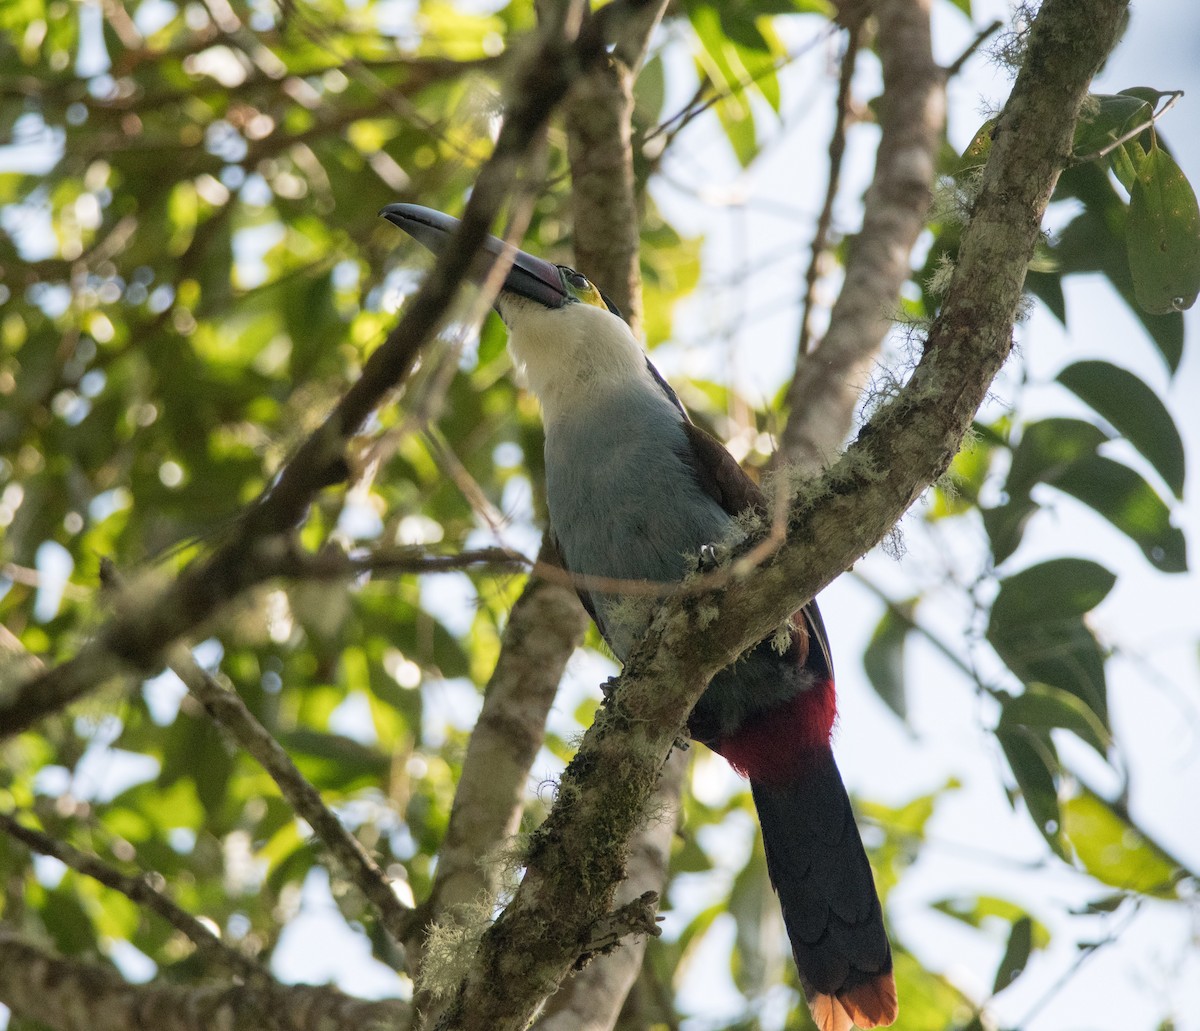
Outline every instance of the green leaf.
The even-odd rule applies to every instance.
[[[1039,506],[1026,496],[1014,499],[1003,505],[979,510],[992,548],[994,563],[998,565],[1006,561],[1016,550],[1020,543],[1029,520],[1039,510]]]
[[[1091,746],[1106,759],[1112,738],[1102,720],[1077,696],[1046,684],[1032,683],[1027,686],[1023,694],[1016,696],[1005,695],[1001,698],[1002,710],[998,726],[1004,729],[1022,727],[1043,731],[1058,728],[1070,730]]]
[[[1112,805],[1085,788],[1075,797],[1064,800],[1062,807],[1064,830],[1079,860],[1091,876],[1113,887],[1161,898],[1177,898],[1174,886],[1186,872],[1168,853],[1138,830]]]
[[[66,956],[87,954],[97,947],[97,934],[90,918],[73,889],[73,878],[65,877],[58,887],[45,891],[44,900],[40,908],[40,914],[45,931],[51,938],[57,951]]]
[[[1139,474],[1125,465],[1099,455],[1092,455],[1072,464],[1050,481],[1053,486],[1070,494],[1091,507],[1134,541],[1153,565],[1162,572],[1184,572],[1187,568],[1185,538],[1181,530],[1171,525],[1169,509],[1159,496]]]
[[[752,110],[748,104],[734,104],[732,98],[725,98],[718,102],[714,109],[738,161],[744,168],[749,166],[757,156],[759,151],[756,126]]]
[[[1150,124],[1150,117],[1154,109],[1153,105],[1140,98],[1126,94],[1109,95],[1093,94],[1087,98],[1075,131],[1073,151],[1076,158],[1086,158],[1101,150],[1141,123]]]
[[[634,87],[634,116],[637,122],[644,126],[652,126],[660,119],[665,98],[665,70],[661,53],[655,53],[640,69]]]
[[[1024,970],[1033,948],[1032,931],[1032,920],[1026,915],[1019,918],[1013,923],[1005,952],[998,967],[993,987],[993,994],[1001,992],[1015,981]]]
[[[1026,274],[1025,289],[1043,302],[1062,325],[1066,326],[1066,305],[1061,274],[1056,271],[1041,271],[1030,268]]]
[[[1002,580],[990,616],[986,637],[1003,661],[1026,685],[1040,681],[1078,696],[1108,727],[1107,696],[1103,652],[1082,617],[1105,598],[1115,584],[1116,576],[1098,564],[1083,559],[1061,558],[1039,564]]]
[[[1037,949],[1045,948],[1051,940],[1050,931],[1045,924],[1029,916],[1021,906],[1012,901],[994,896],[960,896],[941,900],[932,904],[932,908],[977,929],[985,929],[988,924],[1000,922],[1011,927],[1020,918],[1030,919],[1033,947]]]
[[[952,171],[954,175],[959,176],[973,169],[980,168],[985,165],[989,156],[995,130],[998,123],[998,118],[990,118],[982,124],[961,154],[957,168]]]
[[[279,733],[278,738],[292,755],[301,770],[318,788],[348,792],[369,785],[376,786],[385,781],[390,772],[391,757],[376,749],[340,735],[300,729]]]
[[[1133,142],[1129,141],[1115,148],[1109,157],[1109,165],[1119,181],[1127,191],[1132,192],[1133,187],[1136,180],[1138,166],[1144,155],[1144,151]]]
[[[1156,108],[1160,100],[1174,96],[1176,91],[1172,90],[1163,91],[1152,87],[1129,87],[1118,91],[1118,96],[1127,96],[1140,100],[1149,105],[1152,109]]]
[[[749,861],[736,877],[729,897],[728,911],[736,921],[736,946],[731,957],[733,978],[738,990],[748,997],[756,997],[778,977],[782,956],[778,944],[783,938],[779,906],[766,866],[765,856],[757,842]]]
[[[1054,198],[1076,197],[1085,204],[1086,210],[1066,226],[1053,250],[1064,275],[1099,271],[1106,276],[1142,324],[1173,374],[1179,365],[1183,348],[1183,322],[1181,312],[1159,315],[1150,314],[1136,301],[1126,245],[1127,207],[1104,171],[1094,164],[1085,164],[1066,169],[1061,178]]]
[[[1190,184],[1169,153],[1155,143],[1139,166],[1131,194],[1126,240],[1135,295],[1139,304],[1149,313],[1160,314],[1189,309],[1200,292],[1200,207]]]
[[[719,11],[710,5],[692,0],[686,4],[687,14],[702,48],[695,56],[703,77],[707,76],[721,97],[713,107],[739,162],[744,167],[748,166],[758,154],[757,135],[753,113],[748,99],[745,95],[746,83],[750,76],[742,62],[737,46],[726,36]]]
[[[1155,392],[1133,373],[1107,362],[1094,360],[1074,363],[1061,371],[1057,379],[1106,420],[1145,457],[1177,496],[1182,498],[1185,479],[1185,461],[1183,444],[1175,421]]]
[[[909,619],[915,607],[915,600],[897,604],[898,612],[891,607],[885,610],[871,637],[863,656],[864,669],[877,695],[903,720],[907,715],[904,678],[904,659],[907,636],[912,627]]]
[[[1077,461],[1093,454],[1100,445],[1109,439],[1108,434],[1093,424],[1082,420],[1063,418],[1049,418],[1029,424],[1023,428],[1021,439],[1015,451],[1005,486],[1005,491],[1013,500],[1027,495],[1037,482],[1051,481]]]
[[[1059,770],[1057,753],[1048,735],[1035,733],[1024,728],[1011,729],[997,729],[996,734],[1033,822],[1055,853],[1065,859],[1066,854],[1061,834],[1062,820],[1058,799],[1056,778]]]
[[[1092,561],[1074,558],[1061,558],[1045,562],[1003,579],[991,613],[991,628],[1022,628],[1031,621],[1057,617],[1078,617],[1096,607],[1110,592],[1116,580],[1115,574]]]
[[[980,511],[992,546],[994,561],[998,564],[1009,558],[1019,545],[1029,520],[1040,507],[1029,497],[1034,484],[1052,478],[1079,458],[1094,453],[1097,447],[1108,439],[1107,434],[1093,424],[1076,419],[1050,418],[1029,424],[1023,429],[1021,439],[1014,452],[1004,489],[1009,498],[1004,504]]]

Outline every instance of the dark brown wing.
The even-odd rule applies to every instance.
[[[691,450],[685,457],[695,471],[697,481],[705,492],[731,516],[736,516],[753,507],[763,516],[767,515],[766,501],[761,489],[738,464],[721,442],[697,425],[685,420],[684,431]],[[794,635],[792,651],[798,665],[807,666],[821,679],[834,679],[829,642],[815,598],[802,608],[795,619],[798,632]]]
[[[692,467],[703,490],[729,515],[736,516],[751,508],[757,509],[761,514],[766,515],[766,502],[761,489],[739,465],[722,443],[702,428],[686,420],[682,426],[691,451],[683,457]]]

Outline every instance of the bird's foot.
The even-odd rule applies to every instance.
[[[702,574],[709,573],[717,569],[720,564],[720,556],[716,546],[712,544],[705,544],[700,547],[697,565],[698,572]]]

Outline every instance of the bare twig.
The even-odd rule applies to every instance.
[[[356,885],[377,911],[381,923],[396,942],[402,943],[410,932],[414,911],[399,901],[387,876],[359,842],[324,803],[319,792],[303,775],[280,744],[253,715],[240,697],[199,666],[186,647],[177,646],[171,649],[170,666],[204,708],[207,714],[263,767],[297,815],[304,819],[338,865],[340,872]]]
[[[1149,117],[1102,148],[1090,154],[1079,156],[1075,156],[1074,161],[1078,164],[1087,163],[1104,157],[1152,126],[1185,95],[1183,90],[1173,92],[1164,105],[1156,111],[1152,110]]]
[[[829,177],[823,205],[818,219],[811,250],[810,260],[805,276],[805,287],[797,352],[801,356],[807,355],[811,349],[812,335],[811,323],[821,262],[828,248],[833,209],[839,187],[841,166],[845,148],[845,138],[851,103],[851,84],[860,43],[861,22],[856,21],[848,27],[846,43],[840,67],[834,126],[828,149],[829,159]]]
[[[235,692],[224,687],[216,678],[201,667],[187,648],[179,644],[169,647],[168,664],[215,723],[226,731],[238,745],[254,758],[271,777],[296,814],[306,821],[337,863],[342,873],[354,883],[374,906],[383,925],[399,944],[408,936],[414,912],[399,901],[388,879],[362,845],[323,802],[318,791],[301,773],[282,746],[258,720]],[[121,589],[121,577],[110,561],[101,563],[102,582],[115,589]]]
[[[269,575],[298,580],[345,580],[369,573],[373,575],[417,575],[478,569],[510,572],[529,568],[533,564],[524,556],[507,548],[490,547],[443,555],[433,555],[420,548],[381,548],[347,554],[331,546],[314,555],[294,546],[279,550],[277,557],[265,559],[263,564],[273,571]]]
[[[1003,27],[1003,22],[997,18],[978,32],[972,41],[956,59],[946,68],[944,73],[947,79],[951,78],[957,75],[968,60],[974,55],[987,39]]]
[[[0,831],[21,842],[34,851],[57,859],[67,866],[124,895],[136,904],[154,912],[183,934],[204,954],[247,979],[266,977],[264,970],[252,960],[225,944],[209,926],[181,908],[155,882],[162,882],[161,876],[143,873],[137,876],[126,875],[94,855],[75,848],[69,844],[19,822],[13,814],[0,812]]]

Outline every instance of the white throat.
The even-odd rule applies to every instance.
[[[503,313],[509,329],[509,352],[542,404],[544,420],[548,425],[563,415],[586,406],[597,397],[651,379],[643,349],[623,320],[607,311],[584,303],[570,303],[558,309],[547,309],[538,304],[505,297]]]

